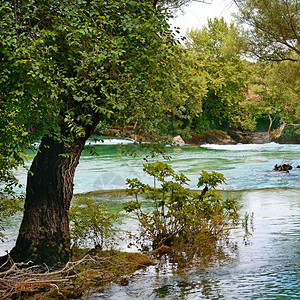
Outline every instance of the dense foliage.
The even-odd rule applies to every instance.
[[[197,67],[197,72],[201,74],[205,78],[207,94],[202,99],[202,111],[193,121],[192,127],[195,131],[200,133],[213,127],[213,129],[244,126],[243,119],[245,118],[239,104],[245,97],[250,71],[245,60],[242,59],[242,39],[239,34],[238,28],[231,24],[227,24],[223,18],[219,19],[208,20],[208,25],[200,29],[196,29],[190,30],[187,34],[186,46]]]
[[[43,133],[58,135],[62,134],[59,124],[64,121],[73,134],[73,138],[85,135],[85,126],[93,122],[96,114],[103,119],[133,125],[140,117],[139,127],[145,122],[149,124],[148,119],[153,120],[162,106],[162,91],[166,89],[164,77],[168,74],[166,60],[169,55],[168,42],[170,33],[164,16],[157,11],[154,15],[149,2],[129,1],[79,1],[75,2],[63,1],[36,3],[32,1],[24,1],[14,9],[9,1],[1,3],[2,17],[2,35],[7,35],[2,41],[3,51],[2,72],[7,74],[3,80],[7,87],[2,97],[5,102],[14,97],[20,106],[26,106],[28,115],[35,119],[31,121],[36,129],[41,121]],[[11,69],[16,73],[15,85],[12,87],[12,78]],[[150,116],[145,109],[148,103],[153,110]],[[132,113],[131,107],[135,107],[135,114]]]
[[[299,98],[300,92],[299,88],[300,80],[300,67],[299,62],[284,61],[284,62],[268,64],[262,63],[256,63],[254,67],[254,73],[251,88],[257,97],[248,102],[248,106],[254,119],[257,121],[265,118],[269,124],[267,127],[270,134],[272,129],[277,129],[280,131],[274,133],[278,134],[282,133],[286,125],[295,127],[297,131],[297,126],[300,122],[300,115]]]
[[[2,1],[0,9],[1,22],[0,27],[1,123],[1,166],[0,180],[7,182],[14,177],[7,170],[22,163],[24,159],[23,149],[34,137],[46,134],[70,143],[79,138],[86,138],[89,128],[95,126],[100,122],[99,128],[120,127],[125,130],[134,128],[136,134],[143,132],[150,139],[156,139],[164,133],[168,125],[162,115],[171,110],[173,106],[180,107],[187,97],[183,95],[184,101],[180,99],[179,83],[182,77],[184,88],[180,88],[190,95],[197,94],[197,85],[192,83],[196,91],[190,88],[189,74],[177,66],[182,52],[176,47],[167,23],[168,14],[158,9],[153,9],[151,1],[71,1],[57,0],[52,2],[27,0],[20,2]]]

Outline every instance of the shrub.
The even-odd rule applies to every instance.
[[[115,222],[120,222],[120,214],[110,212],[107,206],[103,203],[96,203],[95,200],[86,196],[79,196],[74,202],[69,211],[70,223],[70,230],[73,246],[80,247],[85,247],[92,243],[96,249],[111,245],[114,240],[116,230],[114,226]]]
[[[227,235],[229,229],[238,224],[238,205],[237,200],[232,198],[224,199],[222,195],[215,190],[218,185],[225,182],[225,178],[222,174],[214,172],[210,173],[203,171],[200,175],[198,182],[198,187],[203,189],[199,191],[192,191],[187,188],[189,180],[185,175],[181,173],[177,174],[168,164],[160,162],[144,164],[144,171],[153,177],[153,186],[143,183],[136,178],[132,179],[127,179],[127,194],[134,196],[134,201],[130,201],[124,204],[124,209],[128,212],[134,212],[138,219],[142,229],[141,236],[146,240],[150,241],[154,249],[158,248],[163,245],[173,245],[176,243],[181,243],[190,244],[202,242],[208,239],[217,240]],[[144,193],[148,199],[153,201],[154,207],[151,212],[147,212],[143,211],[140,198]]]
[[[3,223],[5,223],[3,221],[8,218],[23,210],[22,205],[23,207],[23,198],[19,197],[10,198],[0,194],[0,242],[4,242],[5,234],[1,231],[5,230]]]

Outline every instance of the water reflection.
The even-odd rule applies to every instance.
[[[158,264],[137,272],[130,278],[128,286],[113,285],[103,293],[96,293],[86,299],[199,299],[299,299],[300,291],[300,209],[299,205],[300,189],[265,189],[267,190],[236,192],[226,192],[227,196],[238,196],[243,206],[242,214],[246,212],[254,214],[254,233],[247,245],[243,243],[244,230],[241,226],[232,233],[232,242],[224,253],[218,256],[216,251],[212,256],[206,255],[192,261],[187,261],[181,258],[165,259],[160,260]]]

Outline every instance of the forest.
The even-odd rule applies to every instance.
[[[31,261],[35,264],[55,267],[64,265],[70,261],[72,254],[72,242],[69,225],[72,218],[75,225],[81,205],[89,205],[89,201],[76,204],[77,210],[71,208],[75,172],[87,143],[94,134],[125,139],[135,139],[135,148],[129,151],[133,155],[142,148],[154,155],[163,153],[166,145],[172,145],[172,137],[179,136],[188,143],[222,132],[236,143],[243,142],[236,137],[248,133],[266,132],[269,142],[299,144],[300,128],[300,4],[298,0],[234,0],[238,10],[235,23],[227,23],[223,17],[209,19],[205,27],[188,30],[185,36],[179,38],[169,25],[175,11],[193,1],[185,0],[159,0],[155,1],[111,0],[58,0],[52,1],[36,0],[4,1],[0,3],[0,221],[9,218],[21,210],[23,217],[16,243],[9,253],[0,259],[2,265],[9,259],[16,264]],[[223,175],[216,172],[208,173],[204,171],[199,175],[197,188],[201,191],[196,195],[184,187],[190,180],[165,164],[144,165],[144,171],[155,179],[153,187],[133,179],[128,179],[129,192],[136,200],[125,204],[125,211],[135,213],[144,229],[143,234],[152,240],[154,250],[180,240],[180,244],[191,244],[200,237],[191,232],[201,232],[201,240],[210,233],[215,236],[223,234],[223,229],[237,223],[238,203],[232,198],[224,198],[216,192],[217,185],[226,183]],[[115,217],[100,207],[102,221],[106,230],[94,245],[104,244],[102,240],[108,235]],[[15,172],[24,166],[28,170],[26,192],[21,196],[15,191],[21,186]],[[152,214],[142,212],[138,196],[148,192],[155,206]],[[36,142],[40,146],[33,160],[28,153]],[[200,225],[192,228],[187,218]],[[79,239],[87,233],[80,232]],[[156,187],[156,182],[160,182],[161,188]]]

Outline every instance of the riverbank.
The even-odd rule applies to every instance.
[[[186,144],[195,145],[199,146],[205,144],[231,145],[238,144],[264,144],[274,142],[281,144],[300,144],[300,134],[288,135],[283,133],[280,137],[276,136],[272,133],[270,134],[267,132],[254,132],[250,131],[230,130],[226,131],[218,130],[208,130],[206,133],[200,134],[194,132],[190,132],[188,137],[182,139],[182,136],[177,136],[172,139],[176,142],[179,142],[179,144]],[[124,136],[129,138],[135,141],[147,142],[148,141],[147,137],[143,136],[139,136],[135,134],[130,130],[122,134],[121,131],[112,129],[112,130],[105,132],[99,132],[95,133],[95,134],[114,138]]]
[[[254,132],[246,131],[230,130],[226,132],[219,130],[210,130],[204,134],[190,133],[191,137],[186,139],[184,143],[197,145],[210,144],[226,145],[243,144],[264,144],[268,143],[273,142],[280,144],[300,144],[300,135],[292,135],[294,136],[283,135],[279,137],[275,137],[274,135],[267,132]]]
[[[138,253],[129,253],[112,250],[108,251],[94,250],[81,250],[74,251],[72,260],[65,266],[61,269],[51,270],[48,267],[27,265],[25,263],[19,264],[8,261],[6,266],[6,270],[0,273],[0,299],[25,299],[29,300],[46,299],[77,299],[89,294],[103,291],[110,283],[114,282],[123,285],[127,283],[127,277],[140,269],[154,264],[154,261],[144,254]]]

